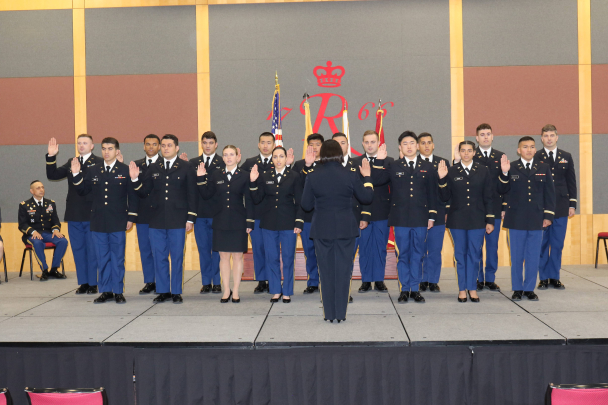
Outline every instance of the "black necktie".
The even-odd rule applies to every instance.
[[[232,174],[229,172],[227,174],[228,181],[231,181]]]
[[[488,152],[486,151],[484,151],[485,158],[487,159],[488,157]]]
[[[554,166],[555,162],[553,154],[553,151],[550,151],[549,154],[549,162],[551,166]]]
[[[265,167],[268,163],[268,158],[264,158],[264,163],[263,163]]]
[[[375,157],[368,157],[368,159],[371,165],[372,164],[373,164],[375,160]]]
[[[280,182],[282,175],[283,174],[279,173],[277,175],[277,183],[281,183]]]
[[[110,171],[110,166],[106,166],[106,173],[109,173]]]
[[[428,162],[429,162],[429,158],[425,158],[425,161]]]
[[[149,167],[152,163],[152,159],[148,159],[148,165]]]
[[[80,165],[82,166],[83,164],[83,158],[81,155],[79,158]]]
[[[467,168],[463,169],[465,170],[467,177],[469,174],[469,169]]]
[[[210,162],[210,156],[208,156],[206,161],[205,166],[206,169],[209,168]]]
[[[42,207],[42,201],[39,201],[38,204],[39,207]]]
[[[530,163],[526,163],[526,170],[529,175],[530,172]]]
[[[166,171],[169,171],[170,169],[170,162],[168,161],[166,161]]]
[[[411,170],[414,170],[414,161],[409,161],[409,163],[408,163]]]

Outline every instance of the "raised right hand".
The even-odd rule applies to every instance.
[[[139,174],[139,169],[135,162],[131,161],[129,165],[129,173],[132,180],[134,180],[138,178],[140,173]]]
[[[386,144],[384,144],[379,147],[378,152],[376,159],[382,160],[386,159],[387,155],[387,153]]]
[[[314,164],[315,160],[315,156],[314,151],[312,146],[308,146],[307,149],[305,157],[305,164],[307,167],[311,167]]]
[[[48,146],[48,155],[50,156],[54,156],[58,154],[58,145],[56,140],[54,137],[50,139]]]
[[[180,154],[179,157],[181,160],[188,161],[188,157],[186,152],[184,152]]]
[[[459,145],[456,145],[454,149],[454,162],[456,163],[460,162],[461,158],[459,151]]]
[[[508,173],[510,169],[510,162],[506,155],[507,154],[503,154],[501,158],[501,169],[503,173]]]
[[[448,169],[446,164],[445,161],[441,160],[438,166],[438,174],[440,179],[442,179],[446,177],[448,173]]]
[[[78,157],[74,157],[71,162],[71,171],[73,174],[77,174],[80,172],[81,166]]]
[[[361,175],[364,177],[367,177],[371,176],[371,169],[369,161],[366,159],[362,159],[362,165],[359,167]]]
[[[255,182],[258,178],[259,177],[259,173],[257,164],[256,164],[251,168],[250,175],[250,180],[251,182]]]
[[[207,174],[206,170],[205,165],[204,163],[200,163],[200,164],[197,168],[197,176],[204,176]]]

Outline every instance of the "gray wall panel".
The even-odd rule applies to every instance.
[[[73,76],[73,69],[72,10],[43,10],[39,11],[0,11],[0,77],[42,77]]]
[[[608,24],[606,23],[608,20],[608,3],[604,0],[591,0],[591,47],[592,63],[597,64],[604,64],[608,63]]]
[[[85,11],[86,31],[87,75],[97,75],[146,74],[177,73],[196,73],[196,18],[195,7],[140,7],[138,8],[119,8],[89,9]]]
[[[534,65],[578,64],[577,2],[572,0],[513,0],[509,1],[493,0],[463,0],[463,20],[464,66],[501,66]]]
[[[605,173],[605,162],[608,155],[608,135],[604,134],[598,135],[593,134],[593,214],[608,214],[608,177]]]
[[[407,2],[338,2],[334,3],[210,6],[211,125],[222,143],[224,138],[242,148],[244,157],[257,154],[257,136],[270,128],[269,114],[274,88],[274,73],[278,70],[283,107],[292,109],[283,121],[284,140],[287,147],[293,147],[296,156],[301,156],[304,132],[304,117],[299,110],[304,92],[309,92],[313,126],[321,105],[321,93],[335,94],[329,101],[325,116],[338,115],[341,109],[340,96],[348,101],[352,145],[361,152],[361,136],[364,131],[375,127],[375,106],[367,105],[371,112],[365,120],[357,118],[362,106],[369,102],[394,102],[394,107],[387,106],[388,113],[384,123],[390,155],[397,154],[396,140],[403,130],[428,131],[435,135],[439,153],[445,155],[449,151],[450,127],[449,27],[448,3],[411,1]],[[327,88],[318,86],[313,70],[315,66],[324,66],[329,59],[334,65],[346,68],[341,87]],[[331,136],[330,126],[324,119],[318,131],[326,136]],[[342,120],[338,117],[335,121],[338,130],[342,130]],[[305,25],[305,29],[293,29]]]

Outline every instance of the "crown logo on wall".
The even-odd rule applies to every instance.
[[[332,61],[327,61],[326,66],[317,66],[313,69],[313,73],[318,81],[318,86],[323,87],[339,87],[341,84],[341,79],[345,73],[345,69],[341,66],[332,66]],[[335,71],[338,74],[334,74]]]

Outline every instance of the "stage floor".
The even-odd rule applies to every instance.
[[[499,268],[497,282],[504,292],[481,291],[481,303],[458,303],[456,275],[453,268],[443,268],[440,284],[442,293],[423,293],[427,303],[397,303],[398,292],[397,281],[387,281],[389,293],[357,293],[361,281],[352,281],[353,303],[349,305],[347,321],[341,324],[324,322],[319,295],[302,295],[306,281],[295,281],[296,293],[290,304],[270,303],[268,294],[253,295],[254,282],[243,282],[241,289],[241,304],[220,304],[220,294],[200,294],[200,274],[195,271],[185,271],[184,303],[179,306],[170,302],[152,305],[152,295],[137,295],[143,284],[140,272],[126,272],[126,304],[120,305],[111,302],[95,305],[92,301],[97,295],[75,295],[76,282],[75,273],[68,273],[68,280],[30,281],[29,274],[19,278],[17,273],[9,273],[9,282],[0,284],[0,346],[21,345],[126,345],[138,347],[161,346],[227,346],[246,349],[300,346],[355,345],[386,346],[427,345],[568,344],[604,344],[608,342],[608,266],[566,266],[562,271],[562,281],[567,289],[537,291],[540,300],[534,303],[525,299],[516,303],[511,301],[510,271],[508,267]]]

